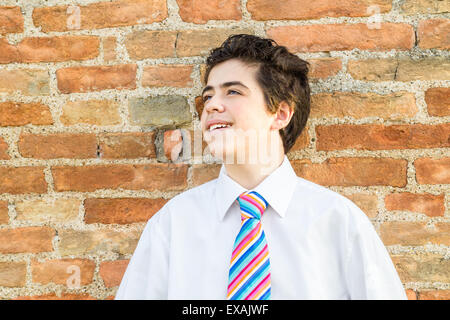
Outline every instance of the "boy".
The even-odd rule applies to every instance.
[[[384,246],[367,217],[353,202],[331,190],[296,176],[286,156],[306,124],[310,106],[310,91],[307,76],[308,64],[272,40],[242,34],[229,37],[220,47],[212,50],[207,60],[206,86],[203,90],[204,109],[201,116],[202,131],[212,154],[224,162],[218,178],[182,193],[172,199],[150,219],[144,230],[117,292],[116,299],[343,299],[405,299],[406,295],[396,271]]]

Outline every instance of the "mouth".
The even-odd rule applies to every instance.
[[[233,125],[230,123],[215,123],[208,126],[207,130],[210,132],[217,131],[221,131],[226,130],[226,129],[231,127]]]

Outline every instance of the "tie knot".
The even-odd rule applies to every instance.
[[[267,201],[258,193],[255,191],[248,191],[250,192],[245,192],[240,195],[237,199],[239,203],[241,211],[241,221],[249,218],[257,219],[261,219],[264,212],[268,205]]]

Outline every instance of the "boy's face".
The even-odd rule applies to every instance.
[[[201,117],[202,132],[211,152],[214,156],[230,163],[240,163],[238,158],[245,150],[245,163],[249,163],[249,156],[257,156],[261,147],[267,148],[270,135],[275,133],[279,136],[278,130],[271,129],[275,116],[268,109],[265,103],[263,92],[256,80],[257,67],[249,66],[236,59],[231,59],[216,65],[210,72],[207,85],[204,89],[202,96],[204,103],[204,107]],[[227,127],[214,126],[221,124]],[[256,142],[258,149],[254,149]]]

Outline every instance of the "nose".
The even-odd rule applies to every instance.
[[[208,113],[215,112],[222,112],[224,111],[224,107],[220,98],[218,95],[214,95],[208,100],[204,103],[204,108]]]

